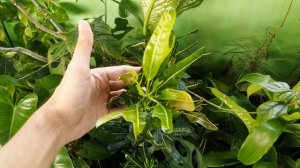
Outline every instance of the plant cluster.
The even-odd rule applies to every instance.
[[[234,89],[210,77],[204,77],[198,80],[192,79],[186,71],[195,61],[201,61],[201,57],[208,55],[203,48],[197,48],[192,44],[184,50],[177,51],[178,42],[192,33],[177,37],[173,29],[177,17],[186,11],[199,6],[203,0],[140,0],[140,5],[132,0],[113,0],[119,6],[119,17],[115,18],[115,28],[107,25],[107,15],[89,19],[94,35],[94,44],[90,67],[106,66],[126,63],[143,67],[140,72],[131,71],[119,77],[126,85],[126,93],[111,100],[109,106],[117,106],[126,105],[128,108],[105,115],[97,120],[97,127],[80,139],[67,145],[59,152],[52,167],[80,168],[93,167],[136,167],[140,168],[169,167],[175,168],[192,167],[246,167],[250,165],[256,168],[274,168],[278,167],[291,168],[300,167],[300,128],[299,119],[300,85],[299,83],[291,89],[287,83],[274,81],[270,76],[256,73],[248,74],[240,78]],[[49,98],[59,83],[74,50],[78,31],[68,24],[68,16],[65,9],[56,1],[25,0],[21,1],[0,1],[0,70],[1,74],[0,79],[0,145],[4,145],[17,131],[37,108]],[[132,28],[130,15],[137,24]],[[104,4],[107,12],[106,0],[101,0]],[[247,96],[243,95],[246,90]]]

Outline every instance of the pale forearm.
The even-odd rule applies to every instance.
[[[16,135],[0,150],[0,162],[1,168],[35,168],[49,168],[59,150],[64,144],[64,138],[62,137],[63,131],[57,123],[55,126],[53,121],[48,121],[46,113],[42,110],[48,110],[44,107],[42,107],[30,118]]]

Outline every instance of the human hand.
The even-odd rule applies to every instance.
[[[138,70],[141,68],[128,66],[117,66],[101,68],[91,69],[89,65],[93,41],[93,35],[89,24],[85,21],[80,21],[78,26],[79,30],[79,36],[73,57],[69,65],[61,82],[50,99],[46,103],[43,108],[46,109],[47,116],[53,123],[59,127],[62,126],[64,130],[62,132],[66,138],[64,144],[79,138],[96,126],[94,125],[99,117],[109,112],[110,109],[107,108],[107,104],[112,96],[119,95],[122,91],[123,83],[117,80],[118,77],[131,70]]]

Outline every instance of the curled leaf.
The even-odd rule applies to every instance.
[[[137,83],[138,75],[136,71],[132,70],[128,72],[119,77],[119,80],[123,81],[125,85],[127,85]]]
[[[174,108],[177,109],[189,111],[193,111],[195,110],[195,106],[192,98],[187,92],[179,90],[171,89],[166,89],[160,92],[159,99],[167,101],[169,106]]]

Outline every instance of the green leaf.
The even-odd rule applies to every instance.
[[[285,131],[286,132],[293,134],[300,138],[300,124],[296,123],[292,124],[288,124]]]
[[[223,152],[211,152],[205,155],[204,154],[204,158],[207,164],[207,167],[222,167],[235,165],[239,163],[239,160],[238,162],[237,157],[238,151],[227,151]]]
[[[261,85],[257,84],[250,84],[247,89],[247,95],[248,99],[249,97],[263,88]]]
[[[163,72],[162,76],[158,77],[164,82],[160,85],[160,87],[165,85],[166,84],[172,79],[181,74],[185,72],[185,70],[200,58],[205,55],[204,52],[204,48],[200,48],[191,55],[175,64],[176,65],[173,65],[168,68]]]
[[[259,160],[259,161],[254,164],[252,168],[277,168],[277,153],[275,148],[273,146],[268,152],[267,154],[263,156],[263,158]]]
[[[62,78],[62,76],[61,75],[57,75],[53,74],[55,75],[50,75],[42,78],[36,81],[34,88],[34,92],[37,93],[39,100],[39,104],[43,104],[54,92],[56,88],[60,82]]]
[[[63,147],[56,156],[52,165],[51,168],[74,168],[72,161],[70,157],[66,148],[67,147]]]
[[[201,5],[203,1],[204,0],[180,0],[178,5],[176,9],[176,11],[178,14],[178,16],[184,12],[185,11],[190,9],[195,8]]]
[[[242,77],[238,82],[238,84],[242,82],[247,82],[255,84],[262,84],[271,82],[275,82],[274,81],[269,75],[264,75],[257,73],[250,73],[252,74],[248,74]]]
[[[18,11],[16,7],[10,2],[0,2],[0,20],[5,21],[14,21],[18,18],[17,17],[16,13],[18,13]]]
[[[230,112],[236,116],[241,119],[246,126],[249,132],[252,132],[253,130],[256,126],[256,122],[250,115],[247,110],[243,108],[237,104],[236,105],[235,101],[226,95],[214,88],[211,88],[211,90],[212,94],[216,96],[219,99],[225,104],[233,111]]]
[[[67,45],[63,42],[61,42],[53,45],[49,48],[47,58],[48,58],[49,68],[49,69],[52,75],[53,74],[63,75],[66,69],[67,65],[67,59],[63,56],[67,53],[68,53],[66,46]]]
[[[161,65],[170,53],[172,49],[170,45],[170,37],[176,17],[176,12],[172,9],[170,9],[164,12],[163,12],[158,24],[157,25],[148,43],[144,53],[143,64],[143,66],[142,64],[144,74],[147,80],[148,81],[152,80],[156,75]]]
[[[189,121],[193,123],[197,123],[210,130],[218,130],[218,128],[211,122],[209,120],[206,116],[205,114],[197,112],[188,112],[184,113],[189,120]]]
[[[138,20],[141,25],[143,25],[143,22],[140,16],[140,11],[141,13],[139,5],[134,2],[136,1],[128,0],[121,0],[119,7],[119,15],[122,17],[127,17],[126,11],[127,13],[127,11],[133,15]]]
[[[257,116],[256,120],[260,123],[262,123],[266,121],[271,119],[276,118],[282,115],[286,115],[288,110],[288,106],[285,103],[279,102],[268,101],[260,105],[257,109]]]
[[[83,160],[79,159],[74,159],[73,162],[74,168],[90,168],[88,164]]]
[[[173,132],[173,124],[172,111],[166,107],[162,106],[164,105],[158,104],[154,107],[154,110],[152,112],[152,117],[156,117],[160,119],[161,123],[161,128],[164,132],[169,133]]]
[[[291,89],[294,91],[300,93],[300,81]]]
[[[169,106],[175,108],[175,109],[179,109],[189,111],[193,111],[195,110],[195,106],[192,98],[187,92],[179,90],[171,89],[166,89],[162,91],[161,90],[159,97],[160,100],[166,100]]]
[[[104,56],[108,56],[109,58],[113,58],[118,59],[122,56],[121,45],[118,40],[117,40],[113,37],[110,35],[96,35],[94,38],[94,44],[95,52],[101,55],[102,54],[104,54]]]
[[[128,72],[119,77],[118,81],[119,80],[122,80],[123,81],[125,85],[134,84],[138,82],[137,79],[138,81],[138,75],[136,71],[132,70]]]
[[[246,165],[250,165],[255,163],[263,157],[270,149],[285,129],[288,123],[283,120],[280,118],[274,118],[276,119],[269,120],[258,127],[247,137],[242,146],[240,150],[238,155],[238,159],[244,164]]]
[[[96,141],[86,141],[83,143],[83,147],[78,151],[79,156],[80,156],[86,159],[96,160],[100,160],[108,157],[109,155],[110,157],[110,153],[106,146]]]
[[[161,1],[153,0],[141,0],[142,8],[143,6],[144,16],[144,21],[146,25],[144,25],[152,31],[158,24],[160,18],[163,13],[167,10],[171,8],[176,9],[179,0],[159,0]]]
[[[116,119],[122,117],[127,121],[132,123],[133,125],[133,130],[135,138],[137,139],[138,135],[143,132],[144,127],[145,129],[146,123],[146,119],[147,113],[144,112],[140,110],[138,105],[131,105],[130,107],[124,110],[119,111],[110,113],[107,114],[98,119],[97,124],[96,122],[96,127],[98,127],[103,124],[113,119]]]
[[[31,115],[35,112],[37,105],[37,99],[38,101],[37,95],[33,93],[31,94],[26,95],[25,97],[15,104],[7,89],[0,87],[0,140],[0,144],[3,144],[9,140],[22,126]]]
[[[296,166],[296,162],[291,158],[289,156],[278,153],[278,159],[282,167],[287,168],[299,168],[297,167]]]

